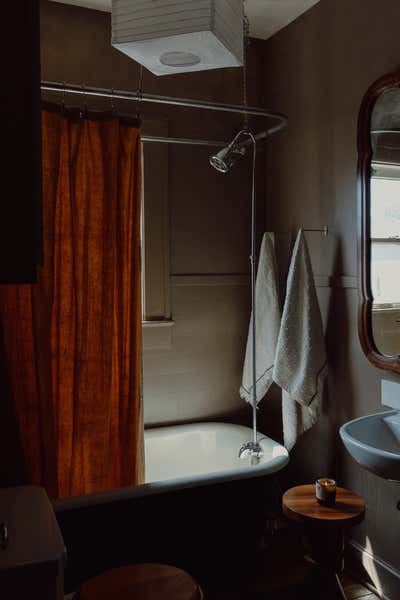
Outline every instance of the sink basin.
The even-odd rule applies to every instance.
[[[365,416],[351,421],[343,425],[340,430],[340,435],[345,446],[350,455],[363,467],[381,477],[400,482],[400,411],[389,411]]]

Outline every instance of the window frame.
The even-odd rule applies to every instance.
[[[142,205],[141,214],[142,224],[141,228],[142,242],[142,312],[143,344],[144,350],[157,349],[171,349],[171,337],[170,328],[174,323],[171,313],[170,258],[169,177],[169,145],[162,143],[142,143]],[[168,119],[147,119],[142,130],[143,135],[168,137]]]

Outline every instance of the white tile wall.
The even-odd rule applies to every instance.
[[[240,385],[249,318],[250,302],[248,285],[225,285],[222,280],[221,285],[208,285],[202,286],[197,284],[181,286],[172,285],[172,307],[175,324],[172,330],[172,345],[170,350],[162,351],[144,350],[144,416],[146,424],[162,423],[204,418],[230,412],[242,406],[238,391]]]

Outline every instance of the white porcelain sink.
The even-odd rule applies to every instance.
[[[400,411],[390,411],[366,416],[350,421],[341,427],[340,434],[343,442],[350,455],[364,468],[384,478],[400,482]]]

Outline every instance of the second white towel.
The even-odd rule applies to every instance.
[[[321,403],[324,380],[327,368],[322,319],[315,287],[311,263],[304,233],[300,229],[295,245],[289,270],[286,295],[276,353],[273,379],[282,389],[282,405],[284,440],[285,445],[288,450],[292,449],[300,435],[314,425],[318,417]]]

